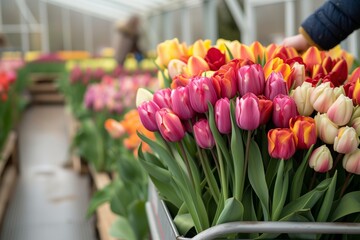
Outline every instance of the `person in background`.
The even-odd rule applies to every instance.
[[[299,29],[300,34],[293,36],[284,39],[283,44],[285,46],[293,47],[299,51],[303,51],[307,49],[311,46],[316,46],[322,50],[328,50],[334,47],[349,36],[352,32],[360,27],[360,0],[330,0],[326,2],[306,19],[301,25]]]
[[[126,23],[118,26],[117,29],[117,38],[115,41],[115,58],[118,64],[122,66],[124,64],[126,57],[129,53],[134,53],[135,57],[138,62],[142,60],[143,56],[142,50],[139,48],[139,44],[140,32],[139,34],[140,26],[140,20],[138,16],[131,16]]]

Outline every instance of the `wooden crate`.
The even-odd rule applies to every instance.
[[[38,72],[40,73],[31,73],[29,77],[30,79],[30,84],[28,88],[30,93],[32,97],[32,102],[37,103],[64,103],[64,96],[60,93],[59,93],[56,82],[58,77],[60,77],[60,73],[44,73]]]
[[[1,153],[0,158],[0,225],[2,224],[5,214],[6,208],[9,202],[15,186],[19,170],[18,159],[17,138],[17,134],[12,131],[9,135]]]
[[[116,215],[111,211],[110,205],[109,203],[105,203],[99,207],[98,208],[96,212],[97,224],[97,229],[99,234],[100,240],[116,240],[116,238],[112,237],[109,232],[111,227],[111,226],[116,219]],[[90,167],[90,174],[94,184],[95,189],[98,190],[102,189],[106,186],[112,181],[107,173],[99,173],[94,170],[94,168]]]

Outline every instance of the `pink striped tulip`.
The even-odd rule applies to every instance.
[[[257,96],[250,92],[244,95],[241,99],[237,98],[236,100],[236,104],[235,113],[237,125],[241,128],[247,130],[253,130],[259,127],[260,123],[260,115],[259,100]]]
[[[192,81],[189,85],[189,89],[190,103],[194,111],[201,113],[208,111],[208,102],[210,102],[213,106],[217,100],[217,95],[214,87],[210,78],[204,77],[200,77],[202,78],[197,78],[192,80]]]
[[[187,87],[179,87],[177,88],[172,90],[171,95],[172,102],[172,106],[171,109],[178,115],[180,119],[185,120],[191,119],[195,114],[195,112],[192,108],[190,103],[189,92],[189,88]]]
[[[353,104],[352,99],[349,98],[344,95],[340,95],[336,100],[330,107],[327,112],[329,119],[339,126],[343,126],[347,124],[350,120],[353,112]]]
[[[273,100],[278,94],[282,94],[287,95],[288,93],[287,85],[281,73],[279,71],[278,73],[274,72],[270,74],[270,75],[267,79],[265,85],[265,89],[264,94],[268,99]]]
[[[157,126],[163,138],[167,141],[171,142],[175,142],[179,141],[184,137],[185,133],[185,131],[180,119],[176,114],[169,109],[167,108],[163,108],[158,111],[157,111],[155,115],[156,121]]]
[[[238,70],[238,90],[240,94],[240,96],[242,96],[249,92],[256,94],[254,95],[259,95],[263,94],[264,89],[265,85],[265,78],[263,70],[260,64],[251,64],[253,65],[248,65],[244,66],[239,69]]]
[[[158,110],[160,110],[159,106],[153,101],[145,101],[138,107],[138,111],[139,113],[140,119],[145,128],[150,131],[157,131],[158,129],[155,118],[155,115]]]
[[[315,122],[315,120],[310,117],[298,116],[294,118],[291,118],[289,124],[291,129],[297,138],[298,140],[297,148],[300,149],[309,149],[312,145],[316,143],[317,139],[317,132]]]
[[[280,94],[274,98],[273,103],[273,111],[272,120],[276,127],[285,128],[289,127],[289,121],[292,117],[296,117],[298,115],[297,108],[295,101],[290,97],[286,95]]]
[[[171,99],[170,94],[171,96],[171,89],[169,88],[165,88],[167,89],[161,89],[155,92],[153,96],[153,101],[161,108],[170,108],[171,106]]]
[[[207,119],[202,119],[200,120],[194,124],[193,131],[194,129],[194,134],[197,145],[198,145],[202,148],[209,149],[213,148],[215,144],[215,141],[212,133]]]
[[[337,152],[345,154],[351,153],[357,149],[359,145],[359,138],[356,133],[356,131],[354,128],[346,126],[339,129],[337,136],[335,137],[334,144],[334,150]]]

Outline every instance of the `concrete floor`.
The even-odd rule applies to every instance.
[[[76,173],[64,167],[68,164],[68,154],[70,142],[68,134],[68,123],[63,106],[44,106],[33,106],[25,112],[19,129],[20,175],[13,197],[8,207],[0,236],[0,240],[91,240],[96,239],[93,221],[85,218],[87,208],[90,196],[89,179],[85,176],[80,176]]]

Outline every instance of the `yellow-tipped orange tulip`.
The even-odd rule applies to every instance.
[[[282,75],[287,84],[289,90],[292,86],[293,79],[292,74],[293,70],[291,69],[290,65],[286,64],[282,59],[278,58],[274,58],[266,63],[264,67],[265,80],[266,79],[267,79],[273,71],[274,72],[280,72]]]
[[[255,62],[255,58],[253,53],[250,47],[244,44],[241,44],[240,47],[239,58],[242,59],[249,60],[253,62]]]
[[[265,57],[265,52],[266,52],[264,47],[260,42],[256,41],[251,44],[250,48],[253,53],[255,60],[256,63],[260,63],[260,64],[264,61],[266,56]]]
[[[357,67],[357,68],[353,70],[353,71],[349,77],[348,82],[356,82],[360,77],[360,67]]]
[[[228,48],[231,53],[233,57],[233,59],[237,59],[240,58],[240,48],[241,44],[240,42],[236,40],[234,41],[230,41],[222,39],[219,39],[216,44],[216,47],[223,53],[225,53],[226,57],[226,62],[228,62],[231,60],[230,57],[229,53],[227,49]]]
[[[314,65],[322,64],[321,63],[322,59],[321,57],[321,53],[319,49],[315,47],[310,47],[302,56],[303,60],[306,65],[308,70],[312,70]]]
[[[273,43],[269,45],[266,48],[266,57],[267,61],[269,61],[273,58],[275,50],[276,50],[277,46],[277,45]]]
[[[343,50],[340,45],[338,45],[328,51],[327,54],[329,56],[334,59],[344,58],[345,59],[349,69],[351,69],[353,64],[354,58],[354,56],[346,51]]]

